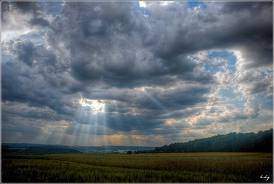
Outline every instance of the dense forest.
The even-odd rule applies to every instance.
[[[231,133],[224,135],[219,135],[207,138],[195,140],[183,143],[175,143],[155,148],[154,152],[214,152],[223,152],[221,151],[230,152],[272,152],[273,142],[273,129],[269,129],[271,130],[261,131],[257,133]]]

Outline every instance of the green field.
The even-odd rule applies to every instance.
[[[267,175],[271,178],[266,182],[272,182],[272,153],[152,153],[150,154],[71,154],[33,155],[24,156],[16,155],[2,158],[2,181],[5,182],[264,182],[267,180],[259,177]]]

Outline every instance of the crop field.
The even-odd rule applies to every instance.
[[[5,182],[272,182],[272,153],[147,153],[145,154],[62,154],[40,155],[13,155],[2,158],[2,181]]]

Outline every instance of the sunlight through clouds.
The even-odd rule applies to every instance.
[[[252,2],[244,3],[239,6],[234,2],[211,3],[199,1],[130,1],[126,2],[54,2],[50,3],[42,2],[2,2],[2,33],[1,37],[2,51],[2,126],[4,142],[26,142],[52,144],[56,142],[69,145],[109,145],[114,144],[156,146],[173,142],[185,141],[235,131],[257,131],[272,127],[273,94],[272,34],[272,6],[267,2]]]
[[[94,114],[100,113],[104,113],[105,111],[105,102],[102,100],[93,100],[82,98],[79,100],[79,104],[80,104],[82,108],[89,110],[90,110],[91,113],[96,113]]]

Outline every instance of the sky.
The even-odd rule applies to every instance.
[[[2,142],[13,143],[34,143],[91,146],[110,145],[159,146],[176,142],[182,142],[232,132],[256,132],[273,128],[273,103],[272,96],[273,86],[272,39],[272,2],[218,2],[184,1],[147,2],[141,1],[119,2],[59,2],[3,2],[1,14],[1,66],[2,98],[1,102],[2,124]]]

